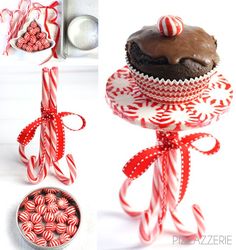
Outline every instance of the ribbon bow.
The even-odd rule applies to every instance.
[[[193,233],[185,229],[180,219],[178,218],[176,208],[183,198],[185,194],[187,187],[190,171],[191,160],[190,159],[190,149],[193,149],[203,154],[210,155],[216,153],[220,147],[219,141],[209,134],[205,133],[198,133],[187,135],[181,138],[179,136],[177,132],[167,132],[157,131],[157,139],[158,143],[156,146],[145,149],[141,151],[130,159],[123,168],[123,171],[128,178],[126,179],[121,188],[119,194],[121,205],[126,213],[133,217],[141,216],[139,231],[141,240],[145,243],[151,243],[162,230],[163,226],[163,222],[168,206],[175,226],[180,234],[191,239],[200,238],[204,232],[205,229],[203,219],[204,219],[199,206],[195,204],[192,207],[194,216],[197,223],[197,233]],[[133,180],[141,176],[155,161],[152,190],[152,196],[149,207],[144,211],[136,211],[130,206],[126,199],[126,193]],[[208,150],[202,150],[193,144],[198,141],[204,138],[213,138],[215,141],[215,145]],[[179,181],[174,164],[177,149],[181,154],[181,176],[178,201],[175,193],[178,191]],[[157,220],[153,225],[150,220],[157,215]]]
[[[38,183],[44,179],[47,176],[49,167],[53,165],[57,178],[62,182],[67,185],[72,184],[76,177],[76,168],[73,157],[71,154],[66,155],[66,158],[70,173],[70,178],[66,177],[60,168],[58,161],[63,157],[65,148],[65,138],[64,127],[72,131],[77,131],[82,129],[85,127],[86,123],[85,119],[80,115],[75,113],[67,112],[60,112],[58,113],[56,108],[45,109],[42,105],[41,107],[41,116],[25,127],[20,133],[17,140],[20,144],[19,152],[20,152],[21,159],[27,167],[27,172],[29,181],[34,184]],[[32,156],[28,159],[25,153],[25,147],[30,143],[39,127],[41,127],[40,146],[39,156],[37,161],[35,156]],[[63,122],[63,118],[67,116],[75,116],[79,117],[82,121],[82,125],[77,129],[73,129],[67,126]],[[34,170],[39,166],[39,170],[37,176],[34,175]]]
[[[186,191],[190,170],[190,163],[191,165],[190,156],[190,148],[195,150],[203,154],[210,155],[219,151],[220,145],[219,141],[209,134],[205,133],[198,133],[192,134],[179,138],[178,133],[176,132],[162,132],[158,131],[157,134],[158,145],[153,147],[148,148],[143,150],[130,159],[126,164],[123,169],[123,171],[127,177],[131,179],[135,179],[142,175],[152,164],[155,161],[160,157],[165,155],[169,150],[174,149],[179,149],[181,154],[182,175],[181,178],[181,191],[179,197],[179,203],[183,198]],[[204,138],[211,138],[215,139],[215,145],[211,149],[207,150],[202,150],[192,144]]]

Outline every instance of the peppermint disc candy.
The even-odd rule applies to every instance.
[[[17,212],[18,224],[21,233],[28,242],[43,247],[60,247],[63,245],[68,243],[74,237],[78,230],[80,223],[80,211],[78,206],[74,199],[66,192],[55,188],[43,188],[32,192],[28,196],[24,198],[23,202],[21,203]],[[32,28],[27,31],[31,32]]]
[[[173,37],[181,34],[184,28],[184,25],[182,19],[179,17],[168,15],[167,16],[163,16],[158,20],[157,27],[160,33],[165,36],[168,37]]]

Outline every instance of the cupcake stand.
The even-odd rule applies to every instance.
[[[165,98],[158,101],[144,95],[140,88],[140,83],[147,84],[152,84],[155,79],[146,78],[141,74],[136,74],[131,67],[126,66],[116,71],[108,80],[106,87],[106,99],[114,114],[131,123],[146,128],[155,130],[157,144],[142,150],[132,157],[126,164],[123,170],[127,178],[122,185],[119,194],[120,203],[124,211],[131,217],[139,218],[139,233],[141,241],[148,244],[152,243],[158,235],[162,233],[167,212],[169,212],[176,228],[178,234],[182,236],[185,240],[189,241],[201,238],[205,230],[203,213],[198,205],[194,204],[192,208],[193,215],[196,221],[196,232],[188,231],[177,212],[178,205],[183,199],[187,189],[191,166],[195,164],[191,162],[191,151],[194,150],[205,155],[211,155],[216,153],[220,147],[219,141],[211,135],[203,132],[193,133],[183,136],[181,132],[190,129],[198,128],[209,125],[227,111],[233,97],[233,92],[230,83],[217,71],[211,73],[207,80],[207,84],[199,93],[198,98],[194,97],[194,101],[190,99],[181,103],[181,98],[174,101],[170,101]],[[146,210],[142,211],[138,211],[130,205],[126,197],[130,186],[152,166],[153,168],[152,193],[150,202]],[[203,150],[196,145],[199,142],[208,138],[214,141],[214,145],[207,150]],[[181,171],[177,161],[178,155],[180,155]],[[170,90],[171,87],[166,86],[164,92]],[[201,79],[197,80],[201,83]]]

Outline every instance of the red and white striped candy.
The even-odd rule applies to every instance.
[[[47,193],[51,193],[55,194],[58,193],[58,189],[50,188],[45,188],[44,187],[43,192]]]
[[[31,36],[29,41],[34,45],[36,42],[37,41],[36,36],[33,35]]]
[[[40,32],[41,32],[41,31],[40,27],[37,27],[33,30],[35,30],[36,34]]]
[[[36,224],[42,221],[42,218],[40,214],[36,213],[32,213],[31,216],[31,218],[30,218],[33,223]]]
[[[21,43],[17,42],[16,45],[18,48],[22,48],[23,44],[24,43]]]
[[[35,211],[35,203],[32,201],[30,200],[26,202],[24,208],[25,206],[25,209],[29,212],[31,212]]]
[[[34,225],[34,229],[33,229],[36,234],[38,235],[43,233],[45,229],[45,228],[44,224],[40,223],[38,223]]]
[[[167,16],[162,16],[158,21],[158,22],[157,26],[160,33],[165,36],[170,37],[176,36],[181,34],[183,30],[184,27],[182,19],[179,17],[177,17],[169,15]]]
[[[61,198],[59,198],[57,202],[58,208],[63,210],[67,208],[69,204],[67,199],[63,197]]]
[[[24,38],[27,43],[30,39],[30,34],[31,33],[27,32],[24,34]]]
[[[36,21],[32,21],[30,25],[30,27],[34,28],[38,27],[38,25]]]
[[[22,47],[23,50],[26,50],[27,44],[23,44]]]
[[[25,211],[21,211],[23,212],[19,212],[18,219],[22,222],[28,221],[30,219],[30,215],[29,212]]]
[[[46,193],[45,200],[47,203],[56,202],[57,198],[55,194],[51,193],[48,193],[47,195]]]
[[[32,47],[28,45],[27,47],[26,45],[26,51],[28,52],[32,52],[33,51],[33,47]]]
[[[30,26],[27,28],[28,33],[29,32],[30,34],[30,31],[34,28]]]
[[[60,242],[63,244],[69,241],[70,241],[71,238],[69,234],[65,233],[63,234],[61,234],[59,238]]]
[[[61,245],[61,243],[59,239],[51,239],[53,240],[49,241],[48,245],[51,247],[53,247]]]
[[[48,204],[47,207],[47,211],[49,212],[56,213],[59,209],[58,210],[58,205],[54,202],[52,202]]]
[[[53,231],[45,230],[42,235],[45,240],[48,241],[52,240],[54,236],[55,235],[51,232]]]
[[[38,245],[41,246],[45,246],[46,248],[47,244],[47,241],[43,238],[39,238],[34,242]]]
[[[45,213],[43,217],[46,223],[47,222],[54,222],[55,220],[55,214],[51,213],[52,212],[49,212]]]
[[[47,223],[46,224],[45,229],[53,232],[56,230],[56,224],[53,222],[49,222]]]
[[[34,242],[38,239],[37,238],[36,234],[32,231],[31,232],[27,232],[25,235],[25,236],[29,241]]]
[[[64,211],[66,212],[68,216],[75,215],[76,211],[76,208],[74,206],[70,206]]]
[[[47,39],[43,38],[40,40],[40,41],[42,45],[44,45],[48,43]]]
[[[38,51],[38,46],[34,44],[33,49],[33,51]]]
[[[45,43],[44,45],[45,50],[46,49],[50,47],[51,46],[49,42],[47,41],[46,45]]]
[[[68,235],[73,236],[77,231],[77,227],[74,225],[69,225],[66,230],[67,234],[70,234]]]
[[[25,39],[22,37],[21,37],[16,41],[21,44],[22,44],[26,43]]]
[[[28,221],[24,222],[21,226],[22,230],[26,233],[32,231],[34,227],[33,223],[31,221]]]
[[[68,215],[64,212],[60,211],[56,214],[56,221],[59,223],[66,223],[68,219]]]
[[[78,217],[75,215],[71,215],[73,216],[69,216],[67,223],[70,225],[78,225],[79,221]]]
[[[38,205],[43,205],[45,203],[45,199],[43,195],[39,195],[35,197],[34,200],[35,204]]]
[[[47,38],[46,37],[46,33],[45,32],[41,32],[37,34],[37,39]]]
[[[58,223],[56,226],[56,231],[58,234],[62,234],[66,232],[67,228],[66,224],[62,223]]]
[[[44,215],[45,214],[47,210],[47,206],[45,205],[38,205],[35,210],[36,210],[37,213],[41,215]]]
[[[34,198],[42,193],[41,192],[40,190],[37,190],[33,192],[30,194],[30,197]]]

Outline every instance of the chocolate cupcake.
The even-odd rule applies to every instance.
[[[178,88],[179,95],[176,95],[177,99],[172,99],[182,102],[188,101],[197,97],[209,81],[219,61],[219,58],[216,51],[217,47],[217,43],[214,37],[205,32],[202,28],[192,26],[184,25],[182,21],[179,17],[165,16],[160,18],[158,25],[146,26],[131,35],[126,43],[127,63],[131,73],[138,83],[143,93],[153,99],[156,99],[156,91],[159,92],[160,88],[157,84],[165,84],[169,83],[170,87]],[[164,100],[171,103],[171,99],[157,97],[158,101]],[[164,95],[171,96],[172,93],[159,93],[160,97]],[[167,92],[172,90],[166,88]],[[192,93],[186,93],[190,91]]]

